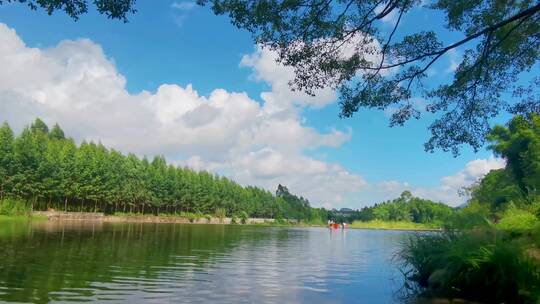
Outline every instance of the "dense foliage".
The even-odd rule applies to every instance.
[[[496,126],[488,137],[492,143],[490,149],[507,160],[506,168],[492,171],[481,180],[468,189],[471,198],[466,207],[456,212],[448,221],[452,229],[440,234],[414,236],[410,239],[400,254],[404,269],[413,287],[424,293],[448,297],[456,296],[491,303],[538,303],[540,296],[540,205],[540,115],[515,116],[506,126]]]
[[[507,162],[506,168],[493,171],[486,175],[481,181],[470,188],[472,202],[485,206],[491,212],[496,215],[504,211],[511,206],[524,209],[537,210],[540,202],[540,115],[532,115],[527,117],[517,116],[509,122],[508,126],[496,126],[488,137],[492,143],[490,147],[495,153],[505,158]]]
[[[404,191],[399,198],[389,201],[377,204],[370,207],[365,207],[355,214],[354,219],[362,221],[371,221],[375,220],[384,221],[400,221],[418,223],[436,223],[440,224],[447,220],[453,213],[453,209],[447,205],[442,203],[438,203],[428,200],[415,197],[408,191]]]
[[[292,88],[316,95],[321,88],[330,87],[340,91],[341,116],[349,117],[362,108],[392,109],[391,125],[400,125],[412,118],[420,118],[423,112],[439,113],[430,127],[431,137],[425,145],[426,151],[438,148],[458,154],[460,145],[467,144],[478,150],[483,145],[490,128],[490,120],[500,112],[523,113],[539,112],[540,108],[538,98],[540,78],[532,79],[526,76],[540,61],[540,3],[536,0],[436,0],[430,1],[404,0],[197,0],[200,4],[210,6],[216,14],[228,15],[234,25],[251,32],[256,42],[277,52],[278,61],[293,68],[296,76],[291,82]],[[452,71],[453,77],[447,82],[434,87],[428,80],[428,74],[437,63],[453,52],[463,54]],[[428,14],[443,23],[411,28],[409,24],[418,24],[419,14]],[[421,94],[427,102],[425,106],[416,104],[413,98]],[[448,40],[448,31],[454,32],[454,40]],[[514,93],[514,98],[508,100],[504,93]],[[521,77],[532,81],[516,84]],[[390,20],[390,30],[383,25]]]
[[[0,129],[0,201],[7,197],[23,199],[31,203],[34,209],[54,208],[69,211],[101,211],[105,212],[170,213],[185,212],[246,217],[286,218],[303,220],[326,219],[325,210],[311,208],[308,201],[290,194],[286,187],[280,185],[275,197],[271,192],[252,186],[244,187],[226,178],[206,172],[198,172],[168,164],[162,155],[149,160],[145,157],[141,159],[133,154],[124,155],[116,150],[108,149],[101,144],[86,141],[77,146],[72,139],[68,138],[57,124],[50,130],[43,121],[37,118],[32,125],[24,129],[19,136],[15,137],[8,124],[4,123]]]
[[[280,198],[288,205],[287,213],[290,217],[288,218],[303,219],[310,221],[308,222],[321,224],[326,220],[328,216],[328,212],[323,208],[311,208],[308,200],[302,197],[298,197],[295,195],[290,193],[287,187],[280,184],[276,191],[276,197]]]
[[[40,8],[44,10],[51,16],[56,11],[64,11],[67,15],[76,20],[82,15],[88,12],[89,5],[87,0],[0,0],[0,5],[7,3],[19,3],[28,5],[29,8],[33,10]],[[135,0],[93,0],[92,3],[97,11],[111,19],[119,19],[125,22],[127,21],[127,15],[136,12],[135,7],[134,9]]]

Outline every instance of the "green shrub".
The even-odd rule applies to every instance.
[[[246,224],[247,221],[249,217],[247,213],[248,212],[242,211],[241,210],[239,217],[241,221],[242,224]]]
[[[401,230],[399,229],[408,230],[430,230],[437,229],[441,227],[436,224],[430,223],[416,223],[409,221],[390,221],[374,220],[369,221],[355,221],[348,226],[351,228],[374,229],[392,229]]]
[[[497,224],[497,228],[508,230],[521,230],[530,229],[534,227],[539,223],[538,219],[535,214],[527,211],[515,208],[511,208],[504,212],[503,216]]]
[[[529,254],[527,249],[514,234],[490,229],[464,231],[462,232],[447,232],[443,233],[415,235],[408,240],[399,255],[402,262],[402,266],[408,280],[413,282],[412,288],[421,292],[428,292],[437,296],[448,297],[458,297],[490,303],[535,303],[540,295],[540,270],[538,261]]]
[[[222,220],[226,217],[226,210],[223,208],[217,208],[214,213],[214,216],[219,219]]]
[[[444,227],[451,229],[459,229],[482,228],[487,228],[492,227],[493,223],[489,219],[492,215],[488,207],[477,202],[471,201],[468,206],[451,215],[447,220]]]
[[[26,202],[19,200],[8,198],[7,198],[0,201],[0,215],[13,216],[17,216],[30,215],[31,209],[31,205]]]

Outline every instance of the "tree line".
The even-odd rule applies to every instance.
[[[68,211],[98,211],[108,213],[124,212],[150,214],[166,213],[170,214],[181,213],[220,214],[224,216],[244,216],[266,218],[282,218],[303,220],[326,219],[326,213],[324,209],[311,208],[308,200],[289,193],[287,188],[280,185],[275,195],[267,190],[251,186],[244,187],[227,178],[203,171],[199,172],[183,167],[168,164],[163,156],[156,156],[151,159],[146,157],[140,158],[132,153],[125,155],[116,150],[107,148],[100,143],[83,141],[79,146],[72,138],[67,137],[57,123],[50,129],[39,117],[16,137],[7,122],[0,127],[0,201],[5,198],[13,198],[25,200],[31,205],[33,210],[45,210],[51,208]]]
[[[518,115],[512,118],[505,126],[501,125],[495,126],[486,137],[491,144],[487,147],[496,155],[506,160],[505,168],[493,170],[471,185],[460,190],[462,194],[470,198],[463,208],[454,209],[445,204],[415,197],[408,191],[404,191],[399,198],[384,202],[352,212],[348,217],[349,221],[359,220],[364,221],[378,220],[385,221],[410,221],[416,223],[435,223],[447,225],[470,226],[485,222],[485,218],[498,224],[502,220],[507,220],[512,216],[523,216],[518,221],[528,220],[533,221],[540,219],[540,115],[536,114],[529,115]]]
[[[358,211],[354,212],[351,216],[351,220],[370,221],[374,220],[389,221],[403,221],[417,223],[443,223],[449,219],[454,212],[453,208],[443,203],[435,202],[413,196],[410,191],[404,191],[398,198],[380,203],[374,204],[373,206],[365,207]]]

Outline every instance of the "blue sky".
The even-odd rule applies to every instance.
[[[249,34],[232,26],[226,17],[213,15],[209,10],[180,1],[138,1],[136,14],[129,17],[129,23],[114,21],[92,12],[75,22],[59,11],[50,17],[41,11],[31,11],[22,4],[5,4],[0,7],[0,23],[6,25],[0,33],[0,43],[21,41],[24,45],[11,48],[13,53],[3,54],[6,63],[16,53],[27,66],[13,67],[12,73],[28,78],[28,74],[45,76],[35,79],[35,85],[30,89],[21,81],[1,90],[0,120],[6,120],[18,130],[34,115],[42,115],[47,122],[58,121],[77,141],[86,138],[99,140],[125,152],[133,150],[140,154],[162,154],[174,162],[227,175],[244,184],[253,184],[272,189],[279,183],[288,184],[291,189],[311,199],[313,205],[331,207],[359,207],[394,197],[408,188],[415,194],[457,205],[463,201],[455,193],[459,187],[502,165],[502,161],[491,157],[491,152],[483,150],[476,153],[465,147],[457,158],[446,152],[425,153],[422,146],[428,137],[429,116],[408,122],[404,127],[388,128],[388,114],[382,111],[362,110],[351,119],[339,119],[336,98],[298,103],[291,97],[279,114],[268,114],[264,109],[267,102],[260,93],[271,92],[275,98],[287,99],[292,93],[285,92],[280,78],[284,75],[268,69],[267,55],[255,46]],[[203,140],[199,134],[182,133],[175,121],[178,117],[168,117],[171,111],[180,114],[205,112],[195,121],[210,120],[218,114],[223,122],[242,121],[237,133],[251,127],[249,144],[234,133],[218,133],[228,125],[207,130],[219,130]],[[433,28],[441,28],[441,16],[416,11],[406,18],[400,35],[428,25]],[[84,83],[82,99],[95,100],[97,105],[73,104],[80,101],[61,84],[75,82],[67,78],[70,71],[90,75],[98,80]],[[451,69],[460,55],[458,51],[445,56],[432,70],[428,85],[434,85],[447,81],[452,76]],[[134,117],[146,117],[147,104],[163,124],[155,127],[161,134],[155,138],[142,132],[139,137],[133,130],[152,130],[154,124]],[[236,108],[226,109],[234,101],[241,110],[248,108],[259,118],[257,122],[235,116]],[[67,109],[78,109],[89,106],[87,113],[97,113],[98,119],[74,118]],[[286,132],[295,127],[301,140],[287,140]],[[185,102],[182,96],[192,99],[193,106],[182,110],[175,106]],[[115,104],[102,104],[109,109],[105,114],[99,114],[98,106],[103,99]],[[224,97],[222,90],[210,97],[216,89],[247,94]],[[389,30],[393,20],[391,16],[380,25],[383,30]],[[131,102],[136,102],[140,110],[126,114]],[[219,108],[221,114],[198,107],[206,103],[211,108]],[[443,38],[449,41],[459,37],[456,33],[446,33]],[[61,103],[53,96],[72,96]],[[80,54],[87,56],[77,65],[73,64]],[[106,77],[119,85],[108,89],[109,82]],[[37,49],[39,59],[29,60]],[[111,120],[127,119],[117,126]],[[273,126],[282,126],[285,130],[269,130]],[[112,97],[107,91],[120,92]],[[174,85],[166,91],[164,84]],[[21,92],[34,89],[35,94]],[[187,90],[188,84],[197,94]],[[261,108],[253,108],[253,101]],[[117,132],[123,126],[132,126]]]

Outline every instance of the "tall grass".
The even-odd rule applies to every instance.
[[[6,198],[0,201],[0,215],[9,216],[29,216],[31,212],[31,208],[30,204],[24,201],[10,198]]]
[[[416,223],[409,221],[391,221],[374,220],[370,221],[355,221],[347,227],[353,228],[372,229],[378,229],[401,230],[430,230],[439,229],[443,224],[431,223]]]
[[[529,229],[538,225],[539,221],[536,215],[526,210],[519,209],[515,208],[510,208],[505,211],[502,217],[496,226],[500,229],[507,230],[518,230],[520,231]]]
[[[540,264],[538,258],[533,254],[536,247],[531,244],[531,239],[519,234],[489,229],[480,229],[465,231],[449,231],[442,233],[417,235],[410,237],[399,254],[403,270],[408,280],[414,283],[408,287],[417,292],[447,297],[458,297],[490,303],[537,303],[540,296]]]

